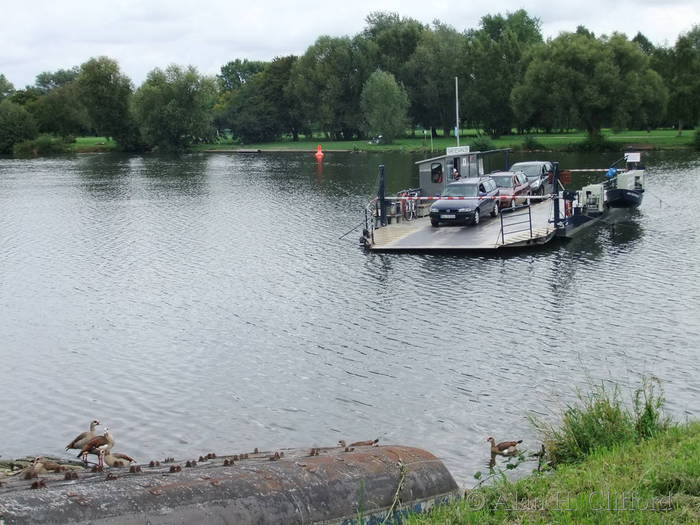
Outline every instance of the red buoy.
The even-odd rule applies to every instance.
[[[317,151],[315,154],[315,158],[319,161],[323,160],[324,156],[325,156],[322,150],[322,146],[319,144],[317,147]]]

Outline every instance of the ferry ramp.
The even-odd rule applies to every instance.
[[[368,248],[373,251],[384,252],[412,251],[417,252],[441,251],[486,252],[543,245],[551,241],[555,235],[555,230],[551,221],[553,217],[553,204],[550,199],[535,204],[519,207],[513,210],[508,209],[495,219],[489,216],[483,217],[479,225],[441,225],[437,227],[432,226],[428,217],[424,217],[410,221],[405,221],[375,229],[374,234],[374,241]]]

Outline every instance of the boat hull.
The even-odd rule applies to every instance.
[[[635,208],[640,206],[642,202],[644,190],[643,189],[637,190],[618,188],[618,189],[607,190],[606,201],[607,205],[612,208]]]

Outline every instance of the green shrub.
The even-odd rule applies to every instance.
[[[485,136],[479,136],[475,138],[472,142],[472,150],[477,151],[486,151],[494,149],[494,145],[490,138],[484,135]]]
[[[33,140],[28,140],[15,144],[13,148],[13,154],[17,157],[30,157],[41,156],[64,153],[68,151],[68,146],[62,139],[56,138],[49,135],[41,135]]]
[[[695,131],[693,142],[693,146],[695,150],[700,151],[700,127],[697,127]]]
[[[584,140],[580,142],[570,144],[568,148],[572,151],[585,153],[592,152],[619,151],[620,146],[611,141],[607,140],[602,134],[598,133],[596,134],[588,134]]]
[[[2,100],[0,103],[0,154],[12,153],[14,145],[24,140],[31,139],[37,136],[37,128],[33,117],[25,108],[8,100]]]
[[[523,140],[522,147],[525,150],[540,150],[545,149],[544,144],[539,141],[536,137],[530,135],[526,135]]]
[[[641,386],[634,391],[630,407],[623,400],[618,386],[606,387],[604,383],[593,387],[589,393],[577,392],[577,402],[566,406],[558,426],[547,423],[533,416],[531,420],[542,436],[551,463],[555,465],[579,462],[594,451],[625,443],[647,439],[668,428],[671,422],[663,415],[664,396],[660,381],[655,378],[643,378]]]

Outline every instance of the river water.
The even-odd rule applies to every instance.
[[[331,153],[319,167],[310,154],[199,154],[179,157],[100,154],[33,160],[0,159],[0,455],[61,454],[64,446],[95,417],[112,430],[119,450],[145,461],[171,456],[179,458],[284,447],[331,446],[339,440],[371,439],[423,447],[443,458],[460,484],[468,485],[489,458],[486,437],[525,440],[526,449],[538,449],[537,437],[526,417],[530,414],[553,415],[573,396],[574,389],[602,379],[637,385],[640,374],[655,374],[665,382],[669,411],[679,419],[698,417],[700,313],[700,216],[694,204],[700,192],[700,159],[694,154],[667,152],[647,155],[648,190],[642,209],[615,218],[565,245],[503,257],[479,257],[364,253],[358,246],[359,231],[339,238],[361,220],[363,205],[376,190],[377,164],[386,163],[392,191],[418,184],[413,155]],[[564,167],[606,167],[615,157],[538,154],[538,158],[560,159]]]

